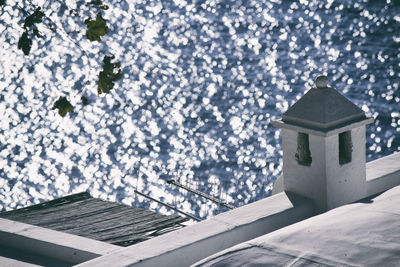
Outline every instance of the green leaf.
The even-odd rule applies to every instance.
[[[36,23],[38,23],[42,22],[42,19],[45,14],[42,12],[40,7],[37,7],[33,14],[32,14],[25,18],[24,24],[24,28],[30,27],[32,26]]]
[[[36,26],[33,27],[33,32],[35,36],[39,38],[43,38],[43,37],[40,33]]]
[[[92,0],[92,1],[86,4],[86,6],[91,5],[89,4],[94,5],[99,5],[97,6],[102,5],[102,1],[100,0]]]
[[[96,20],[92,20],[86,19],[85,21],[85,25],[86,23],[88,29],[86,37],[91,41],[100,41],[100,37],[105,35],[108,31],[108,28],[106,24],[106,20],[103,19],[101,13],[97,13]]]
[[[112,63],[111,64],[111,60],[114,59],[114,56],[105,56],[103,60],[103,70],[99,73],[98,88],[98,93],[99,95],[103,93],[109,93],[110,91],[114,86],[114,82],[122,78],[122,73],[120,69],[120,62]]]
[[[29,55],[32,45],[32,41],[28,36],[26,29],[20,38],[18,42],[18,49],[21,49],[24,53],[25,55]]]
[[[100,0],[93,0],[86,4],[86,6],[93,5],[99,7],[100,9],[107,10],[108,8],[108,6],[107,5],[103,5],[103,2]]]
[[[52,110],[57,109],[60,116],[64,117],[68,112],[73,112],[73,107],[67,99],[66,97],[60,97],[54,104],[52,108]]]
[[[86,6],[92,5],[96,6],[101,9],[103,10],[107,10],[110,8],[107,5],[103,4],[101,0],[94,0],[86,4]]]
[[[32,29],[33,35],[34,35],[39,38],[43,37],[42,36],[37,28],[35,24],[38,23],[42,22],[42,18],[46,15],[42,12],[40,7],[37,7],[33,13],[25,18],[23,28],[24,28],[24,32],[20,38],[18,42],[18,48],[22,50],[23,51],[25,55],[29,55],[32,45],[32,39],[28,37],[28,33],[29,29]]]

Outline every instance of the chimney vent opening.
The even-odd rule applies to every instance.
[[[312,161],[311,153],[309,147],[309,138],[308,134],[304,133],[298,133],[297,142],[297,151],[295,155],[296,160],[300,165],[309,166],[311,165]]]
[[[351,131],[345,131],[347,132],[340,133],[338,137],[339,149],[339,164],[342,165],[346,164],[351,162],[352,158],[352,146]]]

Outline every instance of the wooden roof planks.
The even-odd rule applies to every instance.
[[[91,197],[89,193],[83,192],[49,201],[35,205],[11,211],[0,213],[0,218],[12,220],[89,238],[121,246],[129,246],[147,240],[151,238],[183,227],[182,223],[188,219],[175,215],[164,215],[154,212],[98,199]]]

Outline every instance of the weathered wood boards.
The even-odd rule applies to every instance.
[[[28,207],[6,212],[0,213],[1,218],[17,221],[51,229],[81,236],[121,246],[128,246],[183,227],[182,223],[188,219],[176,215],[168,216],[150,211],[93,198],[88,192],[83,192]]]

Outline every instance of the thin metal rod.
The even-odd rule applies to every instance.
[[[202,220],[198,218],[185,212],[181,211],[174,207],[168,204],[162,202],[150,196],[140,192],[139,191],[135,189],[134,192],[140,195],[158,203],[182,214],[196,221],[200,221]]]
[[[224,202],[219,199],[216,198],[208,195],[195,189],[193,189],[182,184],[172,179],[170,180],[168,180],[167,183],[175,185],[179,187],[195,194],[201,196],[214,202],[229,209],[233,209],[235,208],[234,206]]]

